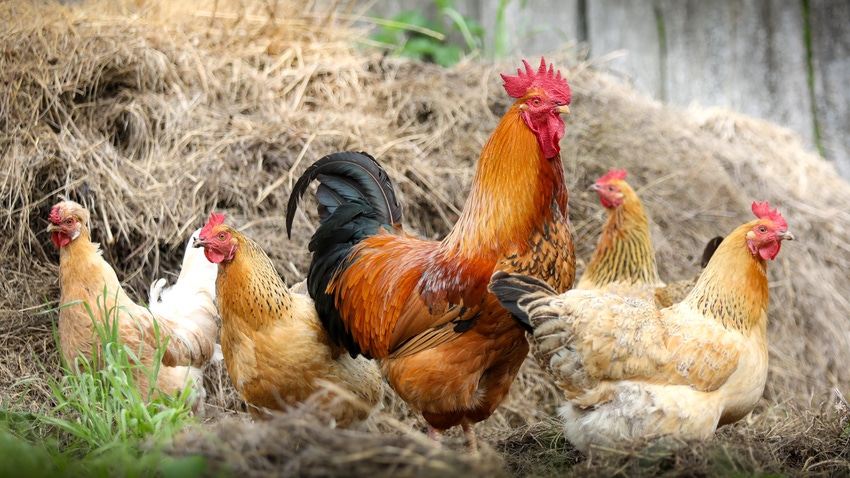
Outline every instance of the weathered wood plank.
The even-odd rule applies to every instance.
[[[816,115],[825,156],[835,162],[843,177],[850,178],[850,94],[850,16],[850,2],[830,0],[810,0],[810,22],[811,28],[813,77]]]
[[[806,54],[802,8],[799,0],[758,0],[746,2],[715,2],[662,0],[661,12],[665,26],[667,51],[665,85],[666,101],[683,106],[695,101],[703,105],[719,105],[753,116],[768,119],[797,131],[811,144],[813,140],[813,119],[807,84]]]
[[[590,56],[596,60],[616,53],[620,55],[604,64],[614,74],[623,76],[639,90],[657,99],[664,99],[662,69],[661,46],[654,8],[652,2],[621,0],[601,0],[587,2],[587,41],[590,46]]]

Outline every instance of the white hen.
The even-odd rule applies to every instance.
[[[193,247],[194,241],[199,238],[200,228],[193,232],[186,245],[183,259],[177,280],[172,286],[165,288],[167,281],[163,277],[151,283],[149,294],[149,309],[157,316],[183,319],[177,321],[180,325],[173,333],[186,341],[191,337],[218,337],[219,321],[216,303],[216,289],[217,265],[210,263],[205,257],[202,249]],[[222,357],[220,345],[216,343],[212,361],[220,361]],[[196,327],[201,333],[187,333],[187,328]]]

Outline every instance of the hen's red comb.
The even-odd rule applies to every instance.
[[[208,222],[204,225],[199,234],[199,238],[206,238],[213,228],[224,223],[225,218],[224,214],[217,214],[211,211]]]
[[[787,224],[783,216],[778,211],[775,207],[772,211],[770,208],[769,202],[767,201],[760,203],[754,201],[752,205],[752,211],[759,219],[769,219],[781,230],[787,230]]]
[[[539,69],[535,72],[530,66],[528,62],[524,59],[522,61],[526,71],[517,70],[517,76],[501,75],[505,82],[503,86],[508,94],[514,98],[522,98],[531,87],[539,87],[545,91],[548,95],[555,99],[559,100],[564,104],[569,104],[571,97],[571,92],[566,79],[561,76],[561,72],[554,70],[554,65],[549,65],[547,70],[547,66],[545,58],[541,57],[541,61]]]
[[[612,180],[625,180],[627,176],[627,170],[622,170],[612,169],[596,181],[599,183],[601,183]]]
[[[56,204],[52,209],[49,216],[49,221],[53,224],[57,225],[61,223],[62,219],[60,212],[61,204]]]

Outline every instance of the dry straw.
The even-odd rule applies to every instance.
[[[4,232],[0,250],[0,346],[0,390],[4,399],[37,406],[48,394],[37,386],[24,392],[14,381],[39,373],[36,356],[51,365],[57,360],[49,323],[55,316],[37,314],[58,301],[57,254],[44,231],[48,209],[62,197],[78,200],[92,210],[93,234],[122,279],[143,301],[149,283],[157,277],[175,278],[185,238],[212,210],[225,213],[265,248],[288,283],[302,279],[309,258],[305,247],[316,218],[298,213],[291,242],[282,231],[284,205],[296,176],[320,156],[340,150],[367,150],[378,157],[400,190],[408,230],[425,237],[442,238],[463,206],[480,149],[509,104],[497,72],[515,70],[519,59],[498,63],[466,61],[449,70],[389,57],[365,47],[368,22],[359,22],[354,6],[320,7],[289,2],[93,2],[67,6],[21,0],[0,3],[0,155],[0,222]],[[695,275],[703,242],[750,219],[749,203],[767,199],[783,213],[796,237],[771,265],[770,373],[764,399],[750,418],[721,432],[710,450],[749,449],[750,468],[796,474],[848,471],[843,439],[838,437],[847,408],[835,413],[833,388],[846,392],[850,371],[850,275],[850,189],[830,165],[801,146],[799,139],[787,130],[723,110],[672,108],[647,99],[565,48],[546,55],[567,74],[575,94],[562,146],[580,269],[592,253],[605,213],[583,189],[611,167],[625,168],[650,214],[660,273],[667,281]],[[551,417],[559,393],[532,362],[528,361],[503,408],[479,427],[488,459],[509,474],[561,472],[574,466],[589,474],[631,469],[581,460],[559,437]],[[375,445],[351,460],[378,470],[390,459],[409,463],[442,454],[405,431],[424,425],[391,392],[377,421],[350,433],[317,426],[312,438],[303,416],[294,415],[276,428],[224,428],[230,444],[189,442],[197,449],[227,462],[226,447],[263,446],[259,438],[312,445],[276,448],[269,452],[285,463],[305,449],[350,455],[364,443]],[[213,367],[206,373],[216,420],[243,422],[245,415],[223,369]],[[491,474],[493,466],[448,455],[441,458],[449,468]],[[657,466],[675,473],[710,466],[688,454]],[[820,433],[817,449],[802,439]]]

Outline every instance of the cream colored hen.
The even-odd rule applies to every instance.
[[[718,426],[737,421],[749,413],[761,397],[767,377],[768,353],[766,334],[768,299],[766,260],[776,258],[783,240],[793,239],[783,217],[766,203],[753,203],[753,211],[758,219],[738,227],[722,241],[689,295],[680,303],[659,312],[652,303],[591,290],[571,290],[559,296],[545,283],[534,278],[497,272],[488,287],[519,320],[533,328],[532,354],[564,392],[567,402],[560,409],[566,438],[581,451],[588,452],[592,446],[613,447],[633,440],[666,437],[686,439],[711,437]]]
[[[80,356],[90,360],[100,338],[94,327],[96,321],[102,324],[118,312],[120,339],[139,359],[144,368],[134,371],[135,386],[144,394],[149,390],[151,372],[158,368],[155,397],[160,391],[171,395],[191,385],[196,395],[194,406],[196,412],[202,413],[204,392],[200,367],[207,363],[214,353],[217,331],[214,296],[198,294],[188,315],[184,309],[158,304],[159,313],[155,313],[133,301],[122,287],[113,268],[104,260],[99,244],[92,242],[88,227],[89,213],[84,207],[74,201],[64,201],[55,205],[51,211],[47,230],[59,252],[59,267],[60,303],[58,335],[63,358],[73,370],[79,371],[76,358]],[[157,364],[155,354],[157,347],[156,328],[160,344],[168,340],[161,363]],[[86,304],[95,316],[89,314]]]

